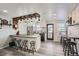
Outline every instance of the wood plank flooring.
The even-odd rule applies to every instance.
[[[19,50],[13,49],[15,48],[8,47],[4,49],[0,49],[0,56],[63,56],[64,55],[63,51],[62,46],[60,43],[52,41],[53,40],[48,40],[47,42],[43,42],[41,43],[41,47],[37,52],[36,51],[34,55],[30,53]]]

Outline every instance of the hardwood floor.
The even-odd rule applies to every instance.
[[[57,42],[53,42],[52,40],[48,40],[47,42],[43,42],[41,47],[39,51],[38,52],[38,53],[48,56],[63,56],[64,55],[63,51],[62,46],[61,44]]]
[[[42,42],[41,47],[37,52],[36,51],[34,55],[30,53],[18,50],[17,50],[13,48],[8,47],[4,49],[0,49],[0,56],[63,56],[64,54],[62,49],[62,45],[59,43],[51,41],[53,40],[49,40],[46,42]]]

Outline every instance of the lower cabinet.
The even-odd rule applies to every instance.
[[[41,39],[41,41],[45,41],[45,33],[40,33]]]

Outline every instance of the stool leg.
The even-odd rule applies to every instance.
[[[74,52],[73,54],[74,49],[73,51],[73,45],[71,45],[71,54],[73,57]]]
[[[63,39],[63,51],[65,51],[66,47],[66,43]]]
[[[69,55],[73,54],[72,53],[72,49],[71,51],[72,48],[72,45],[69,45]]]
[[[77,57],[78,55],[77,45],[75,45],[76,53]]]
[[[65,51],[65,46],[63,42],[63,51]]]
[[[71,46],[72,45],[68,44],[67,56],[69,56],[71,52]]]
[[[72,44],[72,56],[74,56],[74,51],[75,53],[74,49],[74,46]]]
[[[65,53],[63,54],[66,56],[67,55],[67,51],[68,47],[65,43],[64,50]]]
[[[68,47],[68,49],[67,52],[68,50],[67,54],[69,57],[69,44]]]
[[[65,57],[66,55],[66,50],[65,48],[64,55]]]
[[[67,51],[68,47],[66,46],[64,47],[66,47],[64,51],[64,55],[66,56],[67,55]]]

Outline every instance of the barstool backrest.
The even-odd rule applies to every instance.
[[[31,46],[35,46],[35,41],[32,41],[30,42]]]

